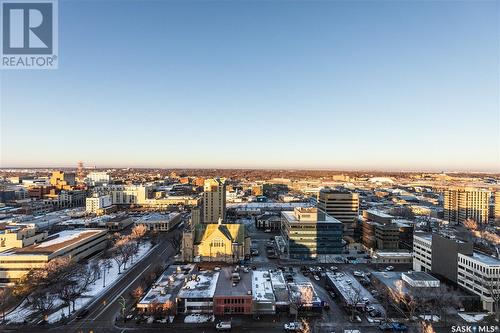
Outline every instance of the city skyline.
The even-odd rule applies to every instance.
[[[98,167],[311,169],[331,170],[500,172],[498,2],[317,2],[313,4],[302,2],[126,2],[115,7],[113,2],[61,1],[59,5],[59,70],[3,71],[0,79],[1,119],[0,167],[74,167],[79,160]]]

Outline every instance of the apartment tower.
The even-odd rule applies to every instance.
[[[461,224],[468,219],[472,219],[478,223],[488,223],[489,209],[489,201],[491,196],[491,192],[484,189],[464,187],[450,187],[444,191],[444,219],[451,223]]]
[[[327,187],[319,191],[318,198],[318,203],[317,205],[318,209],[340,221],[343,225],[343,231],[345,236],[353,236],[359,213],[359,197],[358,193],[354,193],[344,188],[335,188],[335,189]]]
[[[203,222],[208,224],[213,223],[218,223],[220,218],[223,222],[226,217],[226,186],[224,178],[217,178],[213,179],[209,179],[205,180],[204,184],[203,203]]]

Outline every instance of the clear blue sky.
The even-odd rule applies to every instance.
[[[336,169],[500,171],[499,64],[499,1],[276,1],[272,2],[258,1],[59,1],[59,70],[1,71],[1,166],[74,166],[80,160],[95,166],[324,168]]]

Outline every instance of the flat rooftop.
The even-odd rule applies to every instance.
[[[236,296],[251,295],[252,285],[252,275],[250,271],[246,273],[241,269],[237,272],[233,272],[233,267],[223,267],[219,273],[219,277],[217,283],[214,296]],[[235,285],[233,285],[232,277],[233,273],[238,273],[240,277],[240,281]]]
[[[418,237],[425,240],[430,241],[432,241],[432,233],[419,232],[415,232],[414,235],[414,237]]]
[[[305,224],[310,223],[336,223],[340,224],[343,222],[341,222],[337,219],[331,216],[320,211],[318,211],[318,218],[314,220],[301,220],[297,219],[293,211],[282,211],[281,213],[283,217],[284,217],[291,223]]]
[[[305,304],[305,299],[309,293],[310,290],[312,296],[311,300],[308,304],[315,304],[319,305],[321,302],[321,300],[317,294],[311,282],[302,282],[300,283],[289,283],[288,285],[290,292],[290,297],[293,302],[299,304]]]
[[[277,270],[270,273],[271,278],[271,282],[277,305],[286,305],[290,304],[289,294],[287,285],[284,278],[283,272],[281,270]]]
[[[409,272],[401,273],[414,281],[427,281],[432,282],[439,281],[438,279],[425,272],[415,271],[411,271]]]
[[[151,304],[154,303],[164,304],[169,301],[175,302],[175,299],[185,280],[193,270],[195,266],[190,264],[188,265],[175,265],[169,266],[155,282],[142,299],[138,302],[138,307],[146,307]]]
[[[367,209],[366,212],[373,215],[384,218],[393,218],[393,216],[383,212],[379,210],[371,209]]]
[[[271,278],[270,273],[267,271],[255,270],[257,271],[252,271],[252,295],[254,300],[258,302],[275,302],[275,296],[272,289]]]
[[[84,242],[88,239],[101,234],[106,234],[107,230],[97,229],[74,229],[72,230],[65,230],[50,236],[44,241],[38,244],[34,244],[26,247],[12,250],[2,253],[5,255],[16,255],[39,254],[50,254],[65,248],[71,246]]]
[[[484,254],[478,252],[474,252],[472,258],[484,264],[491,266],[500,266],[500,260],[497,258]]]
[[[145,215],[141,217],[140,217],[137,223],[149,223],[166,222],[170,221],[180,215],[180,213],[174,212],[165,214],[161,213],[153,213]]]
[[[219,272],[211,271],[200,271],[186,276],[187,280],[184,285],[179,292],[178,297],[181,298],[211,298],[214,296],[218,279],[219,277]]]

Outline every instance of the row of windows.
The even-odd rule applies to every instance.
[[[233,299],[223,299],[223,304],[245,304],[246,299],[237,299],[231,298]]]
[[[236,314],[240,313],[244,313],[244,307],[225,307],[224,309],[224,313],[228,314],[231,313],[236,313]]]

